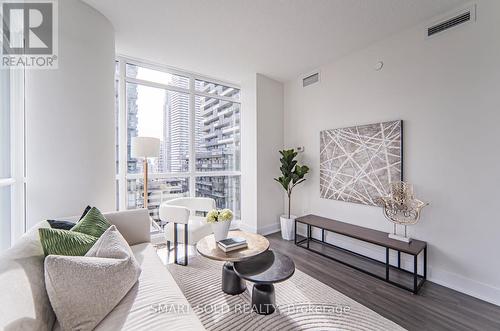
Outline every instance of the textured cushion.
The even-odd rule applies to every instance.
[[[111,225],[97,208],[92,207],[87,213],[71,230],[89,235],[96,237],[100,237]]]
[[[75,226],[77,224],[74,222],[63,220],[47,220],[51,228],[56,229],[69,230]]]
[[[62,330],[92,330],[122,299],[137,281],[141,271],[139,265],[132,254],[128,245],[115,226],[110,226],[84,257],[78,257],[51,255],[45,259],[45,280],[47,292],[54,311]]]
[[[47,222],[49,222],[51,228],[53,229],[70,230],[75,226],[76,222],[74,222],[67,220],[47,220]],[[89,211],[93,207],[87,206],[83,211],[82,216],[77,220],[81,220]]]
[[[69,220],[47,220],[51,228],[58,229],[69,230],[75,226],[76,224],[77,223]],[[81,220],[88,212],[91,208],[90,206],[86,206],[82,214],[78,220]]]
[[[86,215],[92,208],[91,206],[87,205],[79,219],[79,221],[85,217]]]
[[[133,331],[141,330],[154,331],[174,330],[179,331],[188,331],[205,330],[197,317],[194,309],[189,309],[189,304],[170,273],[160,259],[154,247],[149,243],[130,246],[141,268],[142,272],[137,283],[104,320],[96,327],[95,331],[106,331],[110,330]],[[160,305],[173,308],[172,310],[160,312],[153,312]]]
[[[99,238],[93,236],[87,235],[83,233],[72,231],[48,228],[39,229],[40,240],[45,255],[57,255],[80,256],[84,256]]]

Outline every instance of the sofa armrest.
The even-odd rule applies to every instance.
[[[145,209],[137,209],[133,210],[130,210],[106,213],[104,215],[108,221],[116,227],[130,245],[134,245],[151,241],[151,220],[148,211]]]

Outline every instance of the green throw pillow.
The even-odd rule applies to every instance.
[[[97,237],[78,232],[59,229],[45,228],[40,228],[39,231],[40,240],[45,256],[50,255],[82,256],[85,255],[99,238]]]
[[[87,213],[70,231],[73,231],[82,233],[99,238],[111,225],[97,208],[93,207]]]

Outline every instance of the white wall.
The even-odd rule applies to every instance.
[[[114,31],[109,21],[97,11],[77,0],[59,1],[59,70],[26,70],[26,163],[27,189],[26,196],[27,224],[28,228],[42,219],[80,214],[87,204],[94,205],[103,210],[111,210],[115,209],[114,102]]]
[[[284,132],[283,115],[284,106],[283,101],[283,84],[260,74],[250,76],[241,84],[242,94],[242,151],[242,185],[241,189],[242,209],[242,228],[249,231],[265,234],[279,231],[279,216],[283,211],[282,199],[283,193],[278,183],[273,180],[279,173],[279,157],[278,150],[282,149]]]
[[[243,152],[241,156],[241,223],[240,228],[253,232],[257,232],[257,177],[257,84],[257,75],[252,75],[241,82],[241,148]]]
[[[500,44],[497,33],[500,29],[500,1],[477,1],[477,22],[454,29],[429,39],[425,38],[425,24],[401,33],[321,68],[321,83],[302,89],[300,78],[285,85],[285,146],[305,146],[304,160],[312,169],[308,180],[295,193],[293,209],[297,215],[312,213],[380,230],[391,231],[391,223],[385,220],[379,208],[319,198],[319,134],[321,130],[400,119],[404,120],[404,164],[405,180],[414,183],[417,197],[431,203],[424,209],[420,223],[410,229],[410,236],[429,242],[430,280],[500,305],[500,266],[498,262],[500,223],[498,210],[500,174],[498,166],[500,162],[498,128],[500,121]],[[380,252],[369,245],[359,245],[359,249],[381,258]],[[374,66],[380,59],[386,64],[381,71],[375,71]],[[356,247],[355,243],[345,241],[345,245]]]
[[[275,232],[279,230],[279,217],[283,212],[283,205],[282,203],[283,191],[282,187],[272,178],[278,177],[280,173],[280,155],[278,151],[283,149],[284,137],[284,124],[283,120],[284,106],[283,96],[284,84],[257,73],[257,143],[258,147],[257,154],[257,163],[258,175],[257,179],[258,191],[258,225],[259,233],[265,234]]]

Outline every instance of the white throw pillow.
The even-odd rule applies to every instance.
[[[131,251],[129,246],[114,225],[106,230],[85,256],[70,256],[48,255],[45,260],[45,279],[47,292],[52,306],[62,330],[93,330],[105,316],[106,317],[136,283],[140,274],[141,270]]]

